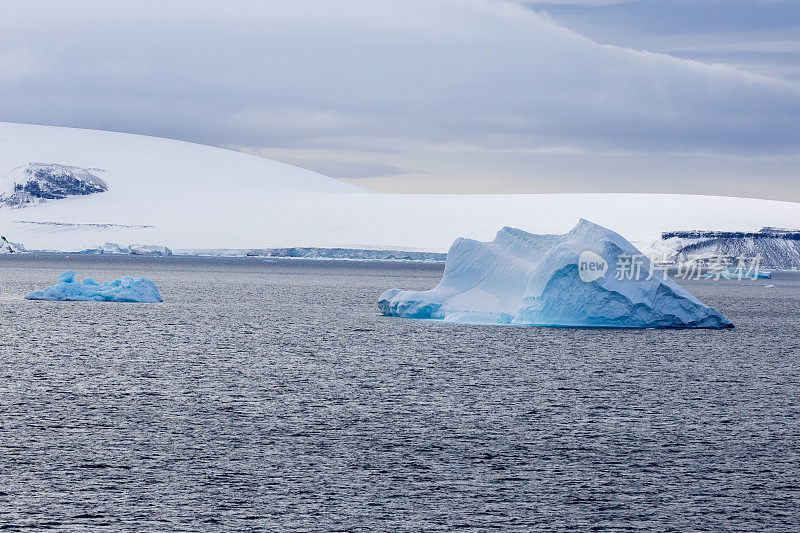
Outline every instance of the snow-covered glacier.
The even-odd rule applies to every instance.
[[[488,324],[499,323],[552,326],[597,327],[718,328],[732,327],[732,323],[718,311],[705,305],[661,271],[655,268],[645,256],[622,236],[606,228],[582,219],[569,233],[562,235],[537,235],[509,227],[502,228],[491,243],[462,238],[457,239],[449,249],[443,279],[435,288],[425,291],[386,290],[379,298],[378,305],[384,315],[410,318],[439,319],[450,322]]]
[[[76,301],[140,302],[154,303],[163,301],[155,284],[146,278],[121,277],[109,282],[99,283],[91,278],[86,278],[81,282],[74,279],[76,272],[71,269],[59,275],[56,283],[41,290],[33,291],[24,297],[30,300]]]
[[[619,193],[551,194],[379,194],[307,170],[239,152],[172,140],[110,132],[0,122],[0,194],[13,188],[1,176],[31,162],[44,162],[83,169],[101,178],[108,188],[103,193],[75,194],[63,199],[27,204],[25,209],[0,208],[0,234],[24,243],[29,250],[74,251],[96,248],[100,243],[155,243],[168,246],[176,253],[227,250],[296,249],[303,256],[301,248],[397,250],[443,253],[458,235],[486,241],[503,225],[536,229],[541,233],[565,233],[580,216],[614,229],[641,247],[659,241],[664,232],[690,228],[720,231],[753,232],[765,226],[795,228],[800,220],[800,203],[704,195]]]

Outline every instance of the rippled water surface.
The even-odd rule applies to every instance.
[[[770,281],[696,281],[683,284],[732,319],[738,328],[722,331],[611,330],[462,326],[379,317],[374,301],[388,287],[428,289],[439,280],[442,266],[227,259],[45,256],[0,257],[0,527],[123,531],[278,530],[399,531],[500,528],[511,531],[603,529],[785,531],[800,529],[800,275],[778,274]],[[125,274],[150,277],[160,288],[164,304],[125,304],[23,301],[21,295],[49,284],[67,267],[104,281]]]

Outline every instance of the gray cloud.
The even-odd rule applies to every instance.
[[[11,48],[4,50],[0,50],[0,82],[11,83],[19,81],[25,78],[39,75],[43,73],[46,68],[41,63],[39,57],[22,48]]]
[[[690,58],[710,63],[727,63],[747,70],[800,82],[800,37],[800,4],[793,0],[634,0],[628,2],[601,2],[583,3],[575,1],[552,2],[533,0],[522,0],[523,4],[598,42],[667,53],[679,57]]]
[[[517,3],[486,0],[391,1],[345,0],[336,3],[310,0],[215,2],[125,2],[92,0],[48,2],[32,1],[19,4],[0,20],[0,119],[136,132],[214,144],[303,150],[309,148],[393,154],[378,162],[350,156],[346,161],[397,169],[417,168],[454,185],[476,153],[521,183],[545,179],[528,159],[507,158],[505,154],[561,151],[564,158],[576,153],[704,153],[734,156],[796,155],[800,141],[800,85],[730,68],[613,46],[600,45]],[[591,182],[610,178],[615,165],[587,167],[580,181],[592,190]]]

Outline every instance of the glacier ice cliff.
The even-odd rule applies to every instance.
[[[153,303],[163,301],[154,283],[146,278],[121,277],[110,282],[99,283],[91,278],[86,278],[81,282],[75,281],[76,271],[68,270],[58,276],[56,284],[49,286],[44,289],[31,292],[25,298],[31,300],[76,301],[140,302]]]
[[[96,255],[111,254],[141,255],[156,256],[169,256],[173,255],[172,250],[165,246],[156,245],[132,244],[126,247],[114,242],[108,242],[103,245],[93,248],[85,249],[76,253],[85,254],[92,254]]]
[[[425,291],[386,290],[379,298],[378,306],[384,315],[411,318],[434,319],[460,323],[494,324],[499,323],[552,326],[597,327],[718,328],[732,327],[732,323],[718,311],[705,305],[657,268],[630,243],[617,233],[583,219],[566,235],[537,235],[507,226],[498,232],[494,241],[486,243],[464,238],[457,239],[449,249],[443,279],[435,288]]]

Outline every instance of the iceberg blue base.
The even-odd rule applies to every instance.
[[[121,277],[112,281],[100,284],[91,278],[87,278],[80,282],[73,280],[77,272],[69,270],[59,276],[56,284],[49,286],[44,289],[31,292],[25,298],[31,300],[72,301],[140,302],[149,303],[163,302],[158,290],[151,280],[141,278]]]

